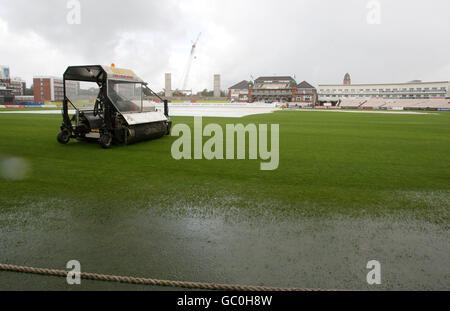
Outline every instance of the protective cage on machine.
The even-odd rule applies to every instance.
[[[98,141],[103,148],[108,148],[113,144],[130,144],[142,141],[160,138],[170,134],[172,122],[169,117],[167,100],[163,100],[148,87],[146,83],[130,70],[98,65],[89,66],[74,66],[68,67],[63,76],[63,83],[64,97],[62,113],[63,119],[60,132],[57,137],[58,141],[62,144],[67,144],[73,138],[80,140],[91,140]],[[159,111],[154,104],[144,103],[144,89],[160,98],[164,105],[164,111]],[[69,105],[75,109],[75,114],[70,119],[69,112]]]

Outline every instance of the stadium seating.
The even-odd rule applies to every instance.
[[[351,108],[355,109],[360,107],[361,105],[365,103],[366,100],[354,99],[343,99],[339,105],[339,106],[345,108]]]
[[[391,109],[395,107],[401,107],[409,109],[424,109],[428,108],[435,109],[450,108],[450,99],[391,99],[393,100],[385,99],[343,99],[339,104],[342,108],[365,109],[371,109],[369,108],[378,109]]]

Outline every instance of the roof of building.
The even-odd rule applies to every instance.
[[[248,83],[250,83],[246,80],[244,80],[230,87],[229,89],[247,89],[248,87]]]
[[[301,82],[301,83],[297,85],[297,88],[304,89],[314,89],[314,87],[312,85],[305,81]]]
[[[269,81],[277,82],[282,81],[289,81],[289,82],[294,80],[292,77],[288,76],[262,76],[264,77],[260,77],[255,80],[255,83],[263,83]]]
[[[57,79],[62,80],[62,77],[55,76],[45,75],[41,75],[37,76],[33,76],[33,79]]]

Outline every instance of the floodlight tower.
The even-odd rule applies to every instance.
[[[201,33],[200,32],[196,40],[192,42],[192,46],[188,61],[183,81],[182,90],[183,91],[185,91],[187,86],[189,76],[192,62],[195,57],[195,53],[197,45],[198,42],[201,35]]]

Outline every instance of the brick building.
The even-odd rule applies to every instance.
[[[295,102],[300,104],[301,105],[308,105],[313,106],[316,104],[318,97],[316,88],[312,86],[312,85],[305,81],[304,81],[297,85],[297,89]]]
[[[229,100],[233,102],[248,102],[249,100],[248,96],[249,94],[249,83],[247,80],[243,80],[229,88],[228,97]]]
[[[304,81],[299,84],[290,76],[270,76],[266,77],[259,77],[253,82],[244,80],[229,88],[228,100],[242,102],[288,102],[297,103],[303,105],[314,105],[317,99],[317,93],[315,88],[305,81]]]
[[[351,85],[351,78],[349,73],[346,73],[344,77],[344,81],[343,84],[346,85]]]
[[[296,88],[297,84],[293,78],[289,76],[269,76],[265,77],[260,77],[255,80],[253,85],[250,85],[249,90],[250,88],[249,94],[251,92],[250,101],[259,102],[290,102],[295,100],[296,96]]]
[[[47,76],[37,76],[39,77],[34,77],[33,81],[34,89],[34,97],[36,102],[54,101],[58,102],[62,102],[64,97],[63,86],[63,82],[62,78]]]

